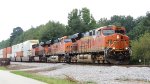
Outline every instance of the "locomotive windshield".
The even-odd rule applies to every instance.
[[[105,36],[114,34],[116,32],[113,30],[103,30],[103,33]]]
[[[114,34],[115,33],[125,34],[125,31],[123,30],[113,30],[109,29],[111,30],[103,30],[103,33],[105,36]]]
[[[125,31],[123,30],[115,30],[115,33],[125,34]]]

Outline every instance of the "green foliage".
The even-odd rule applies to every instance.
[[[11,46],[16,43],[13,42],[17,40],[16,38],[20,38],[18,37],[23,33],[23,29],[20,27],[16,27],[15,29],[14,27],[12,34],[11,32],[10,41],[10,46]]]
[[[76,82],[68,81],[70,80],[60,79],[52,78],[44,76],[38,75],[31,73],[29,73],[21,71],[11,71],[12,73],[26,77],[30,78],[44,82],[48,84],[76,84]]]
[[[124,26],[126,29],[127,33],[131,30],[132,30],[135,25],[135,22],[132,16],[122,16],[114,15],[114,17],[113,15],[109,21],[107,18],[102,18],[98,21],[98,25],[99,27],[104,26],[111,25]]]
[[[10,39],[6,39],[8,40],[4,40],[0,42],[0,49],[7,47],[11,46],[10,45]]]
[[[65,25],[58,23],[60,22],[54,23],[56,22],[50,22],[50,21],[45,25],[43,27],[43,32],[41,32],[41,37],[39,39],[42,41],[47,41],[55,37],[56,38],[64,36],[66,34]]]
[[[150,32],[150,13],[148,12],[146,16],[147,17],[142,17],[138,18],[136,22],[137,22],[136,25],[133,29],[133,31],[132,29],[129,33],[130,38],[133,39],[137,39],[146,32]]]
[[[75,9],[74,8],[72,12],[68,14],[68,26],[66,27],[67,29],[67,34],[69,34],[67,35],[76,33],[81,32],[85,32],[96,27],[96,22],[94,18],[90,13],[90,10],[86,8],[82,8],[82,10]]]
[[[98,27],[107,26],[105,25],[110,25],[109,20],[106,18],[102,18],[98,21],[97,25]]]
[[[82,25],[80,16],[81,16],[78,10],[79,9],[73,9],[73,11],[72,12],[68,14],[68,27],[67,25],[68,34],[71,34],[76,33],[81,31],[81,27]]]
[[[10,39],[0,42],[0,48],[3,48],[13,45],[24,42],[24,41],[28,40],[37,39],[41,41],[45,41],[44,42],[49,40],[53,38],[54,37],[59,38],[57,37],[61,37],[65,35],[66,35],[66,29],[65,25],[62,24],[58,22],[49,21],[49,22],[44,25],[36,26],[38,27],[34,28],[33,27],[28,30],[24,32],[23,31],[21,27],[18,27],[14,28],[12,33],[11,34]]]
[[[134,61],[138,62],[139,59],[141,59],[143,63],[145,61],[143,60],[148,60],[149,62],[150,58],[150,40],[149,36],[150,38],[150,33],[147,33],[147,32],[137,40],[132,41],[132,45],[131,43],[133,53],[132,57],[132,61]]]

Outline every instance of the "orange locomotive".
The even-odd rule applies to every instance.
[[[91,30],[85,33],[78,33],[71,36],[65,36],[61,38],[55,39],[57,40],[50,41],[44,44],[43,48],[41,51],[43,51],[43,55],[42,56],[39,54],[40,57],[44,57],[47,59],[44,61],[53,62],[68,62],[68,63],[73,62],[77,62],[96,63],[103,63],[122,64],[127,64],[129,63],[131,51],[129,43],[129,38],[126,34],[125,28],[112,25],[108,26],[106,26]],[[33,50],[38,50],[37,52],[35,53],[40,52],[38,48],[33,47]],[[39,60],[41,60],[40,58]]]
[[[66,62],[65,57],[67,53],[71,53],[71,47],[72,43],[71,39],[70,39],[66,36],[64,36],[64,37],[53,40],[48,41],[45,43],[36,44],[37,45],[39,46],[34,47],[36,46],[34,44],[32,47],[34,48],[31,50],[35,52],[32,52],[37,54],[33,54],[34,56],[32,57],[36,57],[36,61],[51,62],[65,62],[65,60]]]
[[[124,27],[118,27],[113,25],[111,26],[106,26],[92,30],[89,31],[84,34],[80,33],[77,34],[75,38],[71,38],[73,39],[73,45],[76,45],[76,48],[72,49],[72,50],[77,53],[67,53],[70,54],[70,57],[66,57],[69,58],[71,59],[65,59],[69,62],[73,62],[71,61],[76,58],[77,62],[82,62],[99,63],[105,63],[120,64],[128,64],[130,59],[131,50],[129,44],[129,37],[124,33],[126,32]],[[77,50],[74,50],[75,49]]]

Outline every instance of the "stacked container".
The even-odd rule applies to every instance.
[[[0,49],[0,58],[3,58],[3,49]]]
[[[7,58],[10,58],[12,53],[12,48],[11,47],[7,47]]]
[[[16,47],[16,61],[21,61],[22,60],[21,57],[23,57],[23,43],[19,43],[21,44],[17,44]]]
[[[10,65],[10,60],[8,56],[7,55],[7,48],[3,48],[5,49],[1,49],[0,52],[0,66],[3,66]]]
[[[0,52],[0,58],[10,58],[11,56],[11,47],[6,47],[8,48],[1,49]]]
[[[12,48],[12,57],[16,57],[16,53],[17,45],[13,45]]]
[[[11,61],[15,61],[16,59],[16,55],[17,45],[13,45],[12,48]]]
[[[24,42],[23,43],[23,54],[22,61],[29,61],[29,60],[33,53],[32,52],[32,45],[37,44],[40,42],[37,40],[29,40]]]
[[[4,48],[3,51],[3,58],[7,58],[7,48]]]
[[[17,44],[16,55],[18,57],[22,57],[23,55],[23,43],[19,43],[21,44]]]

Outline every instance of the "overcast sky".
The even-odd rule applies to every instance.
[[[130,15],[134,17],[135,18],[139,16],[144,16],[148,10],[149,12],[150,10],[150,0],[0,0],[0,41],[9,38],[10,34],[14,28],[19,26],[23,28],[23,30],[27,30],[27,29],[31,28],[31,26],[35,27],[39,25],[47,23],[49,20],[58,21],[61,23],[66,24],[67,24],[67,19],[68,13],[70,13],[74,8],[81,9],[84,7],[87,7],[91,12],[95,19],[98,20],[103,17],[109,18],[113,15]]]

